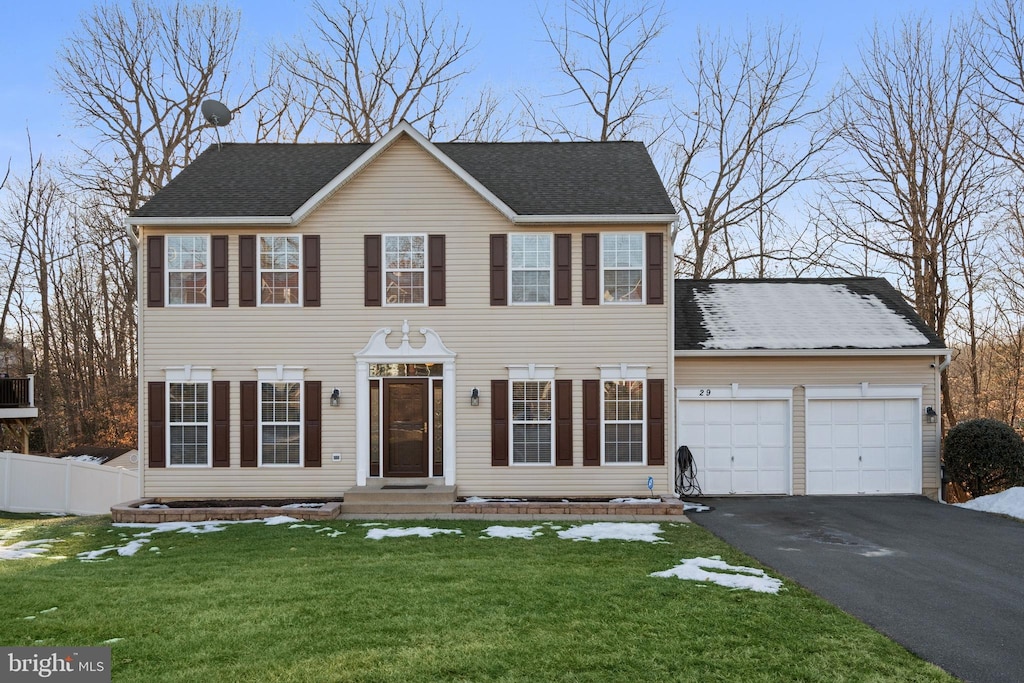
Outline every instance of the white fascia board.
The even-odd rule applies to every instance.
[[[585,223],[604,224],[664,223],[670,224],[679,218],[676,214],[624,214],[620,215],[610,214],[589,215],[579,214],[571,215],[515,215],[512,221],[517,224],[581,224]]]
[[[218,226],[261,226],[265,225],[282,226],[292,226],[293,222],[291,216],[225,216],[223,217],[130,217],[126,219],[127,226],[162,227],[195,227]]]
[[[675,358],[749,357],[816,357],[885,356],[934,357],[943,356],[949,352],[945,349],[761,349],[739,350],[675,350]]]
[[[510,220],[514,219],[515,213],[511,208],[443,153],[431,142],[421,134],[410,124],[403,120],[379,140],[368,148],[364,153],[301,206],[291,217],[293,224],[299,223],[320,204],[359,173],[371,162],[386,150],[403,135],[407,135],[438,161],[468,185],[497,210]]]

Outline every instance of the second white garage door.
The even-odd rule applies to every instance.
[[[807,494],[921,493],[920,474],[921,463],[918,401],[911,399],[811,400],[807,401]]]
[[[698,481],[705,495],[733,494],[789,494],[790,475],[789,423],[790,403],[784,400],[679,400],[677,415],[677,431],[678,445],[687,445],[693,454]]]

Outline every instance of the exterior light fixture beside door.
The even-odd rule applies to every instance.
[[[330,396],[330,404],[332,407],[336,407],[340,406],[341,396],[339,388],[334,388],[332,393]]]
[[[480,398],[479,392],[478,388],[474,387],[471,392],[470,401],[470,406],[479,406]]]
[[[928,423],[935,423],[937,420],[937,414],[934,409],[930,406],[928,406],[925,411],[926,419]]]

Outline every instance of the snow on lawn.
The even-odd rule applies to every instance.
[[[577,541],[626,540],[626,541],[663,542],[658,534],[662,533],[661,526],[657,523],[598,522],[572,527],[566,530],[558,531],[559,538]]]
[[[1024,487],[1014,487],[998,493],[976,498],[964,503],[956,504],[957,506],[985,512],[1007,515],[1024,520]]]
[[[651,577],[676,578],[687,580],[713,583],[730,588],[750,590],[756,592],[777,594],[783,585],[781,580],[767,576],[763,570],[747,567],[730,565],[721,560],[720,556],[713,556],[709,558],[698,557],[690,559],[683,559],[679,565],[670,569],[650,574]]]
[[[512,538],[531,539],[542,534],[539,531],[542,526],[518,527],[495,525],[483,530],[484,538]]]
[[[61,542],[62,539],[54,539],[42,539],[30,541],[22,541],[7,545],[0,543],[0,561],[5,560],[12,560],[25,559],[43,556],[53,548],[51,544]]]
[[[447,529],[424,527],[411,527],[407,528],[374,528],[367,530],[366,539],[377,540],[385,538],[390,538],[410,536],[418,536],[422,538],[429,538],[439,534],[452,534],[461,535],[463,531],[456,529]]]

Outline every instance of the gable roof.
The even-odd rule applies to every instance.
[[[432,143],[404,122],[375,144],[254,144],[232,143],[208,148],[129,218],[131,224],[164,222],[168,219],[266,219],[265,223],[296,223],[403,135],[411,138],[512,220],[564,220],[572,217],[643,218],[657,222],[673,220],[676,213],[644,145],[638,142],[571,143]]]
[[[899,292],[884,278],[859,278],[756,279],[736,280],[675,280],[675,348],[677,352],[742,354],[746,352],[845,349],[937,353],[945,350],[945,344],[916,313]]]

